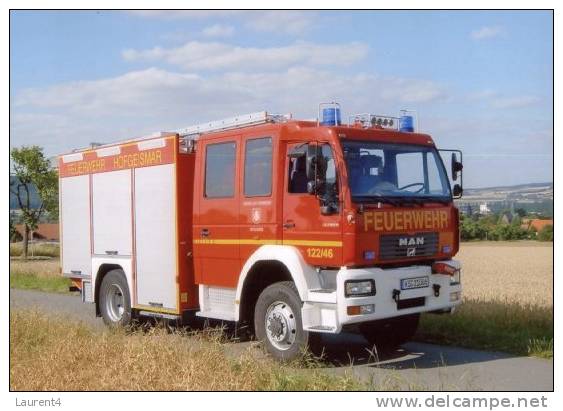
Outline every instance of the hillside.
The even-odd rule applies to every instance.
[[[491,202],[504,201],[526,203],[542,202],[548,200],[553,200],[553,182],[549,183],[537,183],[523,184],[511,186],[503,186],[480,188],[468,188],[464,189],[463,201],[470,202]]]

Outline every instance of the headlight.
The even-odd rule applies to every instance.
[[[375,295],[376,290],[375,289],[375,282],[372,280],[350,280],[345,282],[345,297],[358,296],[368,296]]]
[[[461,280],[461,269],[458,269],[450,278],[450,285],[455,285],[460,284]]]

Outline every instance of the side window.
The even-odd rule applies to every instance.
[[[326,191],[333,194],[338,193],[337,177],[335,161],[333,155],[332,150],[329,144],[322,144],[320,153],[323,159],[324,176],[322,176],[326,182]]]
[[[210,198],[234,197],[235,177],[236,142],[227,142],[225,143],[211,144],[207,146],[206,151],[205,178],[205,197]]]
[[[434,153],[430,152],[425,153],[427,157],[428,173],[428,184],[429,182],[428,193],[436,195],[447,195],[447,192],[443,189],[447,186],[442,183],[440,175],[438,168],[438,163],[439,159],[435,157]]]
[[[247,140],[245,148],[244,186],[244,195],[248,197],[255,196],[267,196],[271,195],[272,187],[272,138],[263,138]]]

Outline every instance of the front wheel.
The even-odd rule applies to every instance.
[[[376,346],[377,350],[381,352],[390,351],[407,342],[413,337],[418,327],[420,313],[369,322],[359,324],[360,332],[371,346]]]
[[[295,359],[305,350],[312,339],[309,332],[303,330],[301,314],[301,308],[302,304],[295,286],[293,282],[280,282],[271,285],[262,291],[256,304],[254,316],[255,331],[257,339],[263,342],[266,349],[274,358],[285,361],[289,361]]]
[[[109,326],[127,326],[131,324],[132,319],[131,302],[129,290],[125,276],[122,270],[116,269],[108,272],[103,279],[100,287],[99,298],[99,308],[105,324]]]

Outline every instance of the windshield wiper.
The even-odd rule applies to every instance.
[[[353,198],[354,202],[367,203],[385,203],[390,204],[395,206],[399,206],[400,202],[397,201],[393,198],[386,197],[368,196],[353,196]]]
[[[444,204],[449,204],[451,200],[446,198],[429,196],[386,196],[382,195],[380,196],[353,196],[354,202],[373,203],[385,203],[390,204],[395,206],[399,206],[407,204],[411,204],[422,205],[429,202],[438,202]]]

